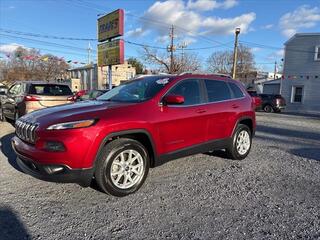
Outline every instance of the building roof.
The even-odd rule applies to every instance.
[[[276,84],[280,84],[281,79],[275,79],[277,80],[272,80],[264,82],[263,81],[263,85],[269,85]]]
[[[266,79],[259,79],[254,82],[256,84],[276,84],[280,83],[281,78],[275,79],[268,79],[264,78]]]
[[[283,44],[286,45],[291,42],[291,41],[297,37],[304,36],[320,36],[320,32],[316,33],[297,33],[294,35]]]

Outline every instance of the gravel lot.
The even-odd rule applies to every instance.
[[[202,154],[173,161],[151,170],[145,184],[136,194],[123,198],[117,198],[106,195],[93,188],[82,188],[74,184],[59,184],[43,182],[21,173],[15,163],[15,156],[9,144],[14,130],[9,123],[0,123],[1,150],[0,157],[0,239],[211,239],[320,239],[320,118],[315,116],[302,116],[286,114],[271,114],[257,113],[258,128],[250,155],[244,161],[231,161],[221,157]]]

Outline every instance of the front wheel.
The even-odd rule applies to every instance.
[[[116,196],[122,197],[137,191],[143,184],[147,176],[149,169],[149,158],[148,153],[144,146],[139,142],[135,140],[126,138],[119,138],[107,144],[99,155],[96,166],[95,177],[100,188],[106,193]]]
[[[228,157],[235,160],[241,160],[245,158],[249,153],[251,148],[252,140],[251,130],[250,130],[248,126],[243,124],[239,124],[236,129],[235,133],[234,133],[232,138],[232,142],[228,148],[226,150]]]

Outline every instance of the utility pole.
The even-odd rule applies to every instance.
[[[174,72],[173,71],[174,57],[173,52],[175,51],[174,40],[174,27],[172,24],[171,28],[170,35],[169,35],[171,40],[170,43],[170,44],[167,49],[170,54],[170,73]]]
[[[92,49],[90,43],[91,42],[89,42],[87,50],[88,52],[88,58],[87,63],[90,64],[91,60],[91,53]]]
[[[274,70],[274,81],[276,79],[277,71],[277,61],[275,61]]]
[[[183,42],[177,46],[180,48],[181,48],[181,60],[183,67],[184,65],[184,49],[187,48],[187,43],[185,42]]]
[[[240,33],[240,28],[236,28],[235,31],[235,35],[234,50],[233,61],[232,74],[232,78],[234,79],[236,78],[236,74],[237,60],[238,43],[238,36]]]

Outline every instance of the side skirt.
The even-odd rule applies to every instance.
[[[155,161],[155,166],[159,166],[169,161],[180,158],[196,154],[203,153],[215,150],[218,150],[226,148],[232,143],[232,139],[230,138],[226,138],[224,139],[214,140],[199,144],[189,147],[185,148],[158,156],[158,157]]]

